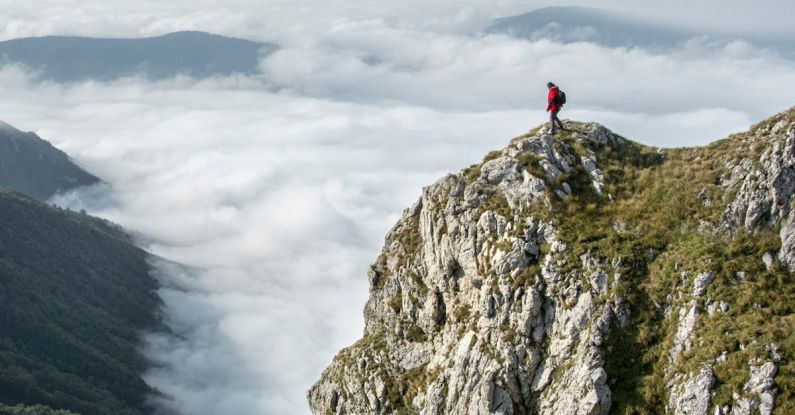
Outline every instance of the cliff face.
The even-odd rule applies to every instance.
[[[795,267],[795,109],[756,125],[751,130],[702,148],[660,150],[633,143],[596,124],[569,123],[575,131],[553,138],[540,129],[514,139],[506,148],[490,153],[482,162],[425,188],[421,196],[387,235],[384,250],[368,272],[371,288],[365,311],[364,338],[339,353],[307,395],[315,414],[417,413],[422,414],[569,414],[646,413],[709,414],[791,413],[795,410],[793,370],[795,292],[791,272]]]

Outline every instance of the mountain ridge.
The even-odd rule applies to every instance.
[[[201,78],[239,74],[250,75],[257,74],[259,59],[275,50],[277,45],[195,31],[181,31],[153,37],[135,38],[99,38],[75,36],[47,36],[13,39],[0,42],[0,65],[17,64],[34,71],[36,79],[65,83],[91,80],[108,81],[125,77],[141,75],[147,78],[156,80],[185,75]]]
[[[483,161],[426,187],[417,203],[407,210],[386,237],[383,251],[368,272],[370,295],[365,308],[364,338],[339,353],[306,395],[313,414],[417,413],[546,414],[652,414],[662,409],[677,414],[741,414],[753,411],[787,413],[795,409],[795,336],[793,269],[795,265],[795,107],[759,123],[746,132],[698,148],[658,149],[634,143],[595,123],[566,123],[578,131],[551,138],[542,126],[512,140],[506,148],[488,154]]]
[[[576,6],[554,6],[537,9],[526,13],[496,19],[482,30],[487,34],[503,34],[532,41],[544,39],[562,43],[589,42],[608,47],[642,48],[653,51],[681,48],[693,40],[696,44],[723,47],[737,40],[743,40],[755,47],[773,50],[787,58],[795,58],[795,50],[792,46],[795,36],[775,36],[738,32],[717,32],[682,26],[630,15],[607,9]]]
[[[44,201],[59,192],[83,186],[96,184],[101,181],[75,164],[67,154],[55,147],[48,141],[31,132],[23,132],[0,120],[0,186],[11,187],[40,201]]]

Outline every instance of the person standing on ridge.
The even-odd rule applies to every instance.
[[[548,101],[547,112],[550,112],[550,134],[554,135],[558,127],[562,130],[566,131],[562,123],[559,119],[557,115],[565,101],[565,93],[559,90],[558,86],[551,82],[547,82],[548,91]]]

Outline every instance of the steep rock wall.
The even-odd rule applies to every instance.
[[[478,414],[578,414],[637,413],[722,414],[771,413],[783,388],[788,407],[790,384],[774,380],[783,355],[791,354],[776,343],[792,339],[772,325],[794,326],[788,302],[795,297],[789,288],[793,255],[792,207],[795,124],[792,110],[760,124],[747,133],[698,149],[658,150],[633,143],[596,124],[568,123],[575,131],[553,138],[540,128],[512,140],[508,147],[491,153],[482,162],[430,185],[387,235],[384,250],[368,272],[371,288],[365,311],[365,334],[359,342],[340,352],[308,394],[310,407],[315,414],[457,413]],[[753,302],[748,293],[778,293],[765,301]],[[767,316],[770,320],[752,336],[751,329]]]

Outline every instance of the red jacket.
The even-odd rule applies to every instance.
[[[557,97],[559,89],[557,86],[553,86],[553,87],[549,89],[548,98],[548,104],[547,111],[558,111],[562,108],[557,102]]]

